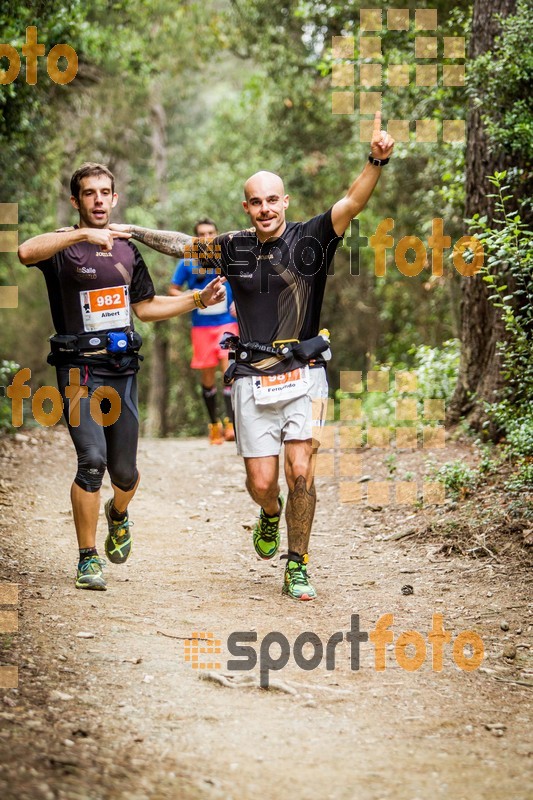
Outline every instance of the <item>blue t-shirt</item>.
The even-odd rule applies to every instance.
[[[230,314],[229,308],[234,299],[230,287],[228,283],[224,285],[227,299],[205,309],[196,309],[192,311],[192,327],[198,327],[217,326],[236,322],[236,318]],[[171,283],[181,287],[185,285],[192,291],[201,290],[216,276],[212,274],[200,274],[194,271],[199,269],[198,261],[191,259],[181,259],[177,264]]]

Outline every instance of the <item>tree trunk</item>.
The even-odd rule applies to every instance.
[[[147,406],[147,417],[145,427],[146,435],[154,437],[163,437],[167,435],[168,429],[168,393],[169,383],[168,322],[159,322],[154,324],[154,334],[150,365],[150,383]],[[165,209],[168,197],[167,182],[166,114],[163,107],[155,100],[151,107],[152,139],[152,155],[154,166],[156,189],[160,202],[160,208]],[[163,255],[160,277],[158,269],[153,276],[168,284],[168,260]],[[165,228],[164,219],[159,218],[158,228]],[[154,87],[154,96],[158,95]]]
[[[484,407],[485,402],[493,403],[499,398],[503,384],[501,373],[501,358],[497,351],[497,342],[505,339],[506,334],[499,310],[494,308],[488,299],[490,291],[480,274],[473,277],[461,278],[461,334],[462,350],[458,382],[448,410],[447,421],[452,424],[464,416],[472,428],[479,431],[487,419]],[[467,115],[466,182],[466,217],[470,218],[476,213],[487,216],[490,222],[494,214],[494,200],[486,196],[493,190],[487,177],[506,168],[507,162],[505,153],[492,147],[488,140],[481,116],[481,110],[471,106]],[[506,16],[516,11],[516,0],[475,0],[470,45],[468,57],[471,62],[484,51],[490,51],[500,30],[497,15]],[[493,428],[488,428],[495,439],[499,433]]]

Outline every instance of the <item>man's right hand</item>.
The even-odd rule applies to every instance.
[[[131,234],[129,232],[122,230],[91,228],[83,228],[82,231],[87,242],[100,246],[101,250],[107,252],[112,250],[113,244],[115,238],[131,238]],[[128,226],[117,226],[120,228],[124,228]]]
[[[76,245],[85,241],[96,245],[103,251],[110,252],[115,238],[130,238],[130,233],[125,231],[114,231],[104,228],[85,228],[73,228],[63,231],[56,231],[38,235],[22,243],[18,249],[18,257],[22,264],[29,265],[37,264],[51,258],[56,254],[72,245]]]
[[[131,225],[114,223],[109,224],[109,229],[112,231],[131,234]]]

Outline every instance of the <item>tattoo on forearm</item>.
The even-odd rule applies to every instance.
[[[137,226],[131,226],[131,233],[133,238],[142,242],[156,251],[175,257],[183,257],[187,246],[192,244],[193,238],[189,235],[178,232],[149,229]]]
[[[313,481],[309,490],[307,490],[305,476],[300,476],[296,479],[294,489],[289,492],[286,511],[286,517],[288,537],[288,550],[302,555],[308,551],[310,535],[316,504],[316,493]]]

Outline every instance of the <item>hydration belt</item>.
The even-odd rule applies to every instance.
[[[254,341],[244,343],[236,334],[225,332],[220,343],[220,348],[229,350],[230,364],[224,375],[224,384],[230,384],[238,365],[243,363],[252,364],[255,356],[273,355],[282,360],[294,356],[303,361],[308,362],[316,358],[330,347],[329,342],[322,334],[301,342],[297,339],[277,340],[268,345]]]
[[[139,369],[136,362],[144,357],[138,354],[142,344],[142,337],[135,331],[112,331],[100,333],[68,334],[56,334],[49,338],[51,352],[47,359],[48,363],[55,366],[74,361],[78,361],[88,355],[91,363],[104,359],[109,363],[109,356],[119,356],[114,365],[119,368],[130,367]]]

